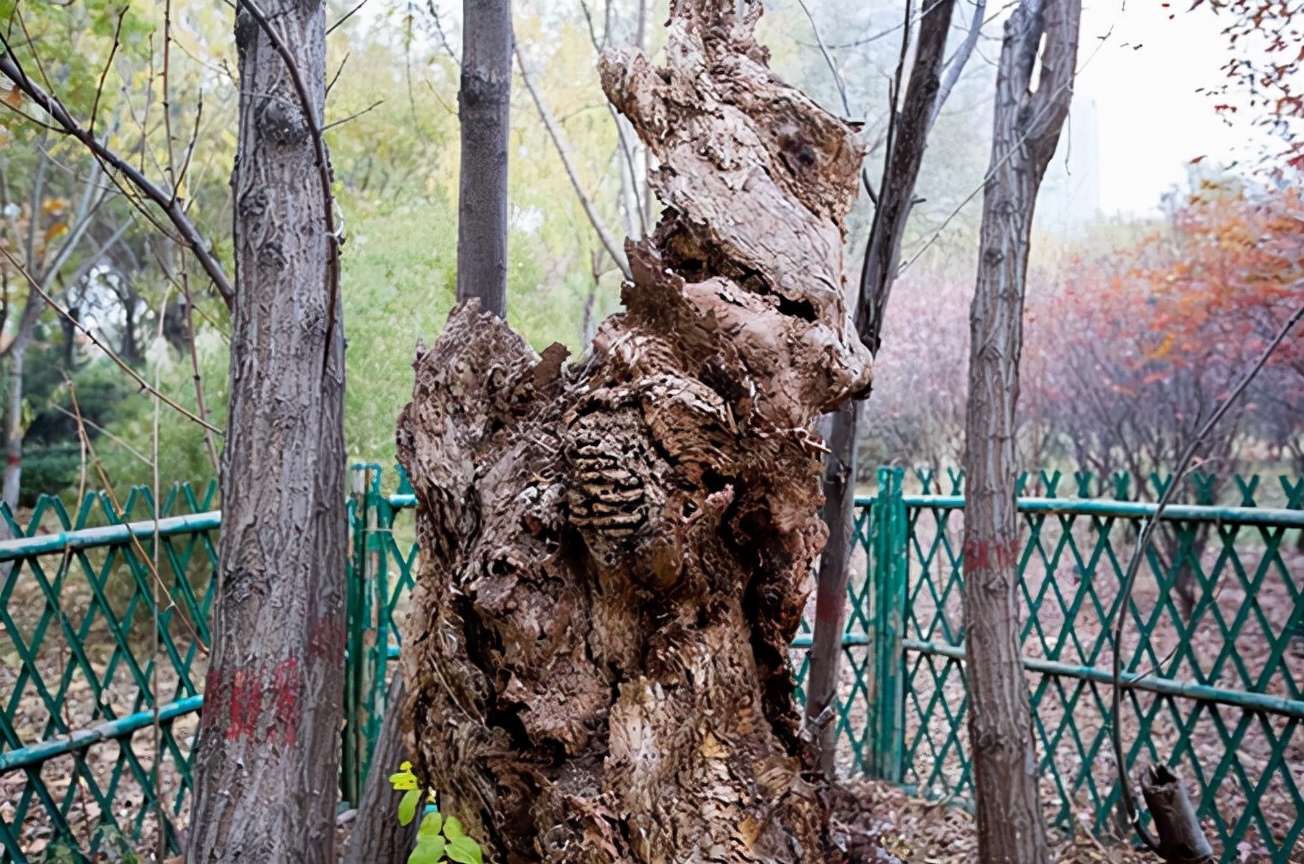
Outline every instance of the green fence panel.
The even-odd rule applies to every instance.
[[[118,511],[102,492],[86,496],[71,515],[58,498],[42,497],[23,530],[3,506],[0,513],[11,538],[0,553],[0,845],[0,861],[55,860],[101,856],[107,861],[138,847],[147,825],[156,839],[161,826],[164,848],[178,852],[176,834],[190,784],[188,755],[206,667],[207,622],[213,594],[219,514],[212,511],[217,486],[197,490],[185,485],[170,488],[157,507],[148,490],[132,490]]]
[[[1117,797],[1111,742],[1110,670],[1113,654],[1108,625],[1122,614],[1128,623],[1123,646],[1128,687],[1121,719],[1130,771],[1149,761],[1176,768],[1191,785],[1206,830],[1226,861],[1267,860],[1284,864],[1304,854],[1304,733],[1298,730],[1304,719],[1304,648],[1299,641],[1304,615],[1303,483],[1286,479],[1263,490],[1257,477],[1224,485],[1212,476],[1196,476],[1178,499],[1194,502],[1169,508],[1125,610],[1118,592],[1138,532],[1155,505],[1126,500],[1131,478],[1117,476],[1094,483],[1089,475],[1077,475],[1072,484],[1078,492],[1113,493],[1115,500],[1021,498],[1025,543],[1019,565],[1024,656],[1029,675],[1044,802],[1055,825],[1106,833],[1113,829]],[[925,795],[963,799],[971,798],[962,613],[963,567],[960,552],[963,512],[960,479],[952,475],[947,495],[934,474],[916,477],[928,494],[905,497],[910,528],[908,594],[903,662],[907,708],[904,783]],[[1025,486],[1054,494],[1064,477],[1025,477]],[[1147,494],[1159,495],[1169,479],[1153,475],[1143,484]],[[1253,496],[1266,492],[1275,506],[1259,507]]]
[[[1128,621],[1125,713],[1129,766],[1156,760],[1178,768],[1191,783],[1208,830],[1228,862],[1251,856],[1282,863],[1304,845],[1304,695],[1304,653],[1290,637],[1304,635],[1304,480],[1197,477],[1181,491],[1126,609],[1119,608],[1118,589],[1131,544],[1154,506],[1134,499],[1162,491],[1168,478],[1037,472],[1018,479],[1027,539],[1020,562],[1024,644],[1048,815],[1056,825],[1108,832],[1117,800],[1109,739],[1109,641],[1104,625],[1122,613]],[[173,851],[188,801],[190,748],[202,695],[219,521],[213,485],[201,491],[178,485],[160,503],[158,579],[152,573],[155,504],[147,492],[134,491],[117,514],[105,495],[88,495],[71,514],[57,499],[43,498],[24,530],[0,510],[14,539],[0,545],[0,863],[41,861],[62,845],[75,862],[153,845],[162,811],[163,841]],[[906,785],[922,794],[964,801],[973,793],[967,745],[961,547],[963,473],[882,470],[876,496],[858,499],[837,721],[839,769]],[[356,465],[350,499],[349,626],[340,794],[356,801],[382,721],[418,559],[412,490],[403,474]],[[808,619],[793,643],[791,661],[799,699],[812,637]],[[923,494],[906,494],[907,480]]]

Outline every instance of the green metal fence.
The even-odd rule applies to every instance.
[[[1120,609],[1119,588],[1137,533],[1155,505],[1126,500],[1127,478],[1025,476],[1019,509],[1027,529],[1020,564],[1024,663],[1029,675],[1044,800],[1055,823],[1103,833],[1111,828],[1117,793],[1110,735],[1111,622],[1124,613],[1128,631],[1122,647],[1128,684],[1121,721],[1129,767],[1148,761],[1173,765],[1190,784],[1206,829],[1227,861],[1304,861],[1304,732],[1304,653],[1298,640],[1304,621],[1304,555],[1298,530],[1304,527],[1304,482],[1281,478],[1275,489],[1239,477],[1222,487],[1235,506],[1214,505],[1219,485],[1210,476],[1193,477],[1187,497],[1204,503],[1168,507],[1159,541],[1147,557],[1125,612]],[[927,795],[966,797],[973,791],[967,743],[962,614],[962,477],[919,476],[925,494],[901,496],[907,512],[908,575],[901,649],[905,729],[897,775],[885,774]],[[1192,608],[1183,611],[1175,598],[1181,581],[1192,585]],[[1274,500],[1278,507],[1257,507],[1256,495]],[[1163,489],[1164,481],[1150,477],[1153,494]]]
[[[30,522],[28,539],[0,544],[0,624],[0,862],[38,861],[57,842],[73,860],[153,844],[161,808],[165,841],[173,848],[189,789],[188,757],[205,667],[206,629],[219,520],[211,486],[200,495],[180,486],[162,501],[158,580],[145,562],[153,555],[153,502],[142,492],[129,497],[119,518],[103,496],[92,496],[72,515],[47,498]],[[1209,477],[1191,483],[1192,504],[1171,508],[1166,531],[1128,606],[1126,731],[1131,765],[1151,759],[1178,766],[1199,797],[1201,814],[1227,860],[1290,861],[1304,831],[1303,657],[1293,651],[1289,636],[1304,628],[1304,554],[1296,548],[1304,521],[1304,481],[1216,483]],[[858,502],[838,723],[841,768],[902,784],[926,795],[965,801],[971,790],[967,745],[959,543],[963,506],[960,475],[914,475],[921,494],[906,494],[902,471],[881,470],[877,495]],[[1120,576],[1137,530],[1154,508],[1127,499],[1127,481],[1031,474],[1020,481],[1027,542],[1021,562],[1025,656],[1033,697],[1047,814],[1058,826],[1108,832],[1115,795],[1108,734],[1110,644],[1103,625],[1114,617]],[[412,493],[402,476],[360,465],[349,506],[352,543],[342,796],[356,801],[379,727],[417,559]],[[792,648],[798,684],[805,678],[810,631],[805,625]],[[1195,602],[1185,617],[1171,596],[1179,577],[1194,585]],[[154,698],[158,694],[161,757],[154,777]],[[154,595],[158,594],[159,645],[153,644]],[[40,522],[56,522],[62,533],[37,535]]]
[[[0,844],[0,861],[117,860],[141,845],[142,835],[157,838],[160,824],[166,849],[177,851],[176,835],[190,786],[189,753],[206,670],[207,620],[213,594],[219,512],[213,511],[216,485],[198,491],[182,485],[172,489],[157,507],[157,568],[155,562],[156,504],[147,490],[134,490],[117,511],[108,495],[89,494],[72,514],[55,498],[41,498],[24,531],[3,507],[0,512],[13,539],[0,545]]]

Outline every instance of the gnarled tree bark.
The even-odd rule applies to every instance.
[[[812,420],[869,388],[871,363],[849,322],[843,298],[842,221],[856,194],[862,148],[853,130],[771,75],[753,33],[760,2],[677,0],[671,6],[665,69],[620,51],[604,54],[601,77],[608,96],[660,161],[653,185],[667,210],[651,239],[627,245],[633,276],[622,291],[626,312],[602,323],[588,357],[570,366],[560,345],[537,356],[502,322],[468,304],[456,308],[437,344],[417,358],[413,400],[400,417],[397,449],[417,495],[418,538],[424,552],[405,643],[406,723],[415,735],[415,767],[495,860],[507,862],[842,861],[848,857],[829,825],[829,798],[793,702],[788,655],[827,529],[819,519],[821,447]]]

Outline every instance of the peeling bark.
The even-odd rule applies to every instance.
[[[622,289],[626,312],[603,321],[586,358],[571,366],[558,344],[537,355],[504,323],[468,304],[456,308],[437,344],[417,357],[415,395],[398,422],[398,451],[417,495],[418,540],[424,550],[403,657],[409,694],[404,713],[418,770],[494,860],[507,862],[848,861],[845,838],[829,828],[830,794],[800,725],[787,658],[827,531],[818,516],[822,446],[811,428],[814,418],[867,391],[871,365],[851,326],[843,299],[843,218],[855,197],[863,149],[853,130],[771,75],[752,33],[761,4],[719,0],[678,0],[672,4],[664,69],[635,54],[607,52],[601,70],[605,92],[660,162],[652,183],[666,210],[652,238],[626,245],[634,277]]]

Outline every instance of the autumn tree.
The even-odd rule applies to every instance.
[[[417,772],[497,861],[649,861],[685,857],[784,862],[847,860],[829,832],[829,801],[794,706],[787,647],[800,621],[810,567],[826,536],[819,517],[820,449],[812,435],[812,420],[868,388],[869,358],[850,329],[842,295],[842,219],[857,194],[862,150],[853,130],[771,75],[753,33],[760,3],[684,0],[671,5],[666,68],[655,68],[641,55],[608,51],[601,66],[605,91],[661,164],[652,182],[666,209],[651,239],[626,245],[634,277],[624,290],[625,313],[605,320],[585,361],[567,366],[559,345],[537,356],[503,323],[467,304],[454,311],[442,337],[418,358],[413,401],[400,418],[397,444],[417,497],[418,540],[424,550],[403,652]]]
[[[1304,61],[1304,53],[1298,48],[1304,40],[1304,6],[1294,0],[1210,0],[1209,5],[1224,21],[1230,56],[1223,67],[1228,79],[1223,86],[1209,89],[1218,112],[1235,115],[1243,108],[1255,115],[1255,122],[1267,127],[1280,142],[1280,151],[1272,154],[1273,162],[1292,172],[1304,171],[1304,93],[1299,88]],[[1189,8],[1193,11],[1204,4],[1205,0],[1195,0]]]
[[[1068,113],[1074,79],[1081,8],[1080,0],[1023,0],[1006,22],[997,75],[991,162],[984,189],[978,277],[971,312],[969,395],[966,416],[966,483],[963,551],[966,667],[970,706],[968,714],[975,787],[979,858],[984,864],[1036,864],[1047,860],[1046,828],[1040,806],[1032,719],[1019,635],[1018,553],[1021,547],[1015,489],[1019,467],[1015,448],[1024,305],[1031,227],[1036,196]],[[1039,78],[1033,81],[1038,49],[1043,44]]]

